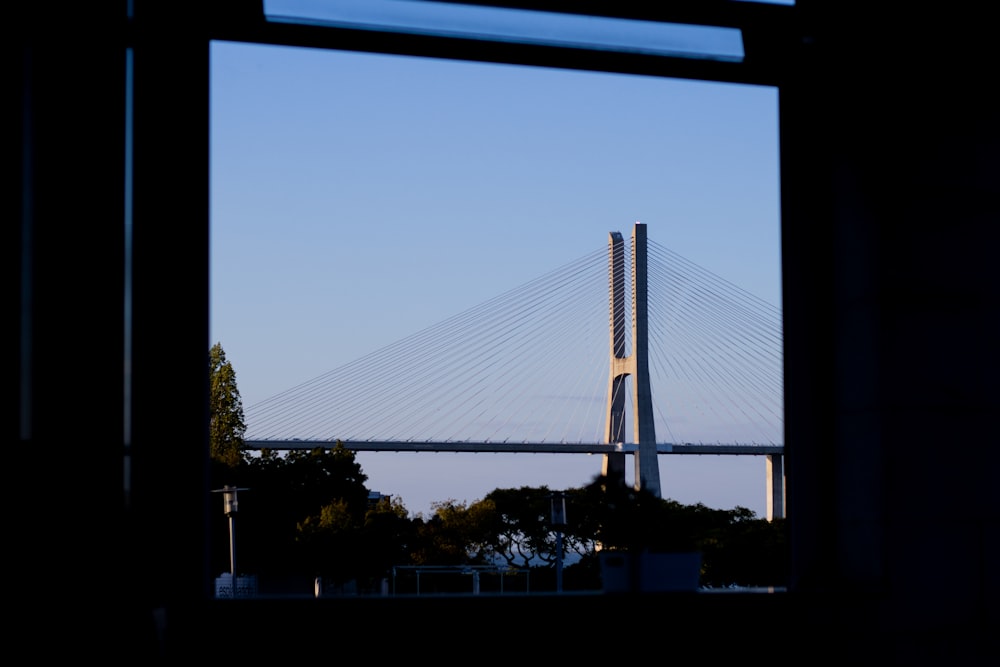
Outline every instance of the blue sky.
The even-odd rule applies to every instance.
[[[221,342],[234,368],[246,407],[479,304],[606,245],[609,230],[628,235],[635,220],[647,224],[651,239],[772,304],[780,306],[777,92],[771,88],[376,55],[216,43],[212,51],[211,216],[211,343]],[[360,454],[359,458],[373,490],[400,496],[410,512],[429,512],[432,501],[475,501],[496,487],[547,485],[556,489],[584,484],[600,471],[600,459],[583,455]],[[765,460],[757,457],[660,456],[664,496],[726,509],[742,505],[764,516]]]

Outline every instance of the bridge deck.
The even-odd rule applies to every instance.
[[[370,441],[306,440],[295,439],[291,440],[247,440],[243,448],[250,450],[309,450],[317,448],[333,448],[339,442],[347,449],[354,451],[503,453],[565,453],[588,454],[633,453],[637,450],[637,445],[629,443],[608,444],[604,443],[535,443],[441,441],[437,442]],[[744,455],[768,455],[783,454],[784,445],[738,444],[716,444],[662,443],[657,445],[657,454]]]

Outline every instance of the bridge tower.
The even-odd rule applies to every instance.
[[[632,353],[626,355],[624,242],[620,232],[610,232],[609,237],[610,366],[606,418],[605,442],[611,444],[624,443],[625,433],[627,378],[632,376],[633,438],[636,448],[634,455],[635,488],[646,490],[661,498],[661,490],[648,366],[647,251],[646,226],[637,222],[632,229]],[[625,452],[616,452],[604,455],[602,475],[625,481]]]

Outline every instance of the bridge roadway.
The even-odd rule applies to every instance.
[[[256,450],[309,450],[317,448],[331,449],[339,442],[348,450],[357,451],[416,452],[523,453],[565,453],[588,454],[634,453],[639,446],[631,443],[608,444],[604,443],[536,443],[437,441],[372,441],[304,440],[300,439],[276,440],[246,440],[243,449]],[[740,455],[782,455],[784,450],[783,445],[662,443],[657,445],[657,454]]]

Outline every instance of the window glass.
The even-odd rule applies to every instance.
[[[217,43],[212,46],[211,241],[211,340],[222,344],[235,369],[248,416],[264,400],[447,320],[595,251],[602,263],[593,320],[601,349],[579,360],[579,371],[608,362],[606,249],[609,232],[620,231],[628,242],[633,222],[648,224],[650,241],[780,310],[777,97],[773,88],[355,53]],[[600,472],[600,457],[558,455],[360,454],[372,490],[400,497],[412,512],[426,512],[435,500],[475,501],[494,488],[547,485],[557,489],[583,485]],[[659,456],[664,495],[678,501],[728,509],[738,505],[765,514],[765,463],[761,456]],[[692,413],[657,431],[658,440],[718,442],[730,438],[761,441],[762,435],[692,429]],[[363,366],[336,384],[350,383],[357,393],[350,411],[392,412],[364,394],[377,379]],[[511,376],[556,392],[535,374],[542,364],[528,345],[521,356],[506,360]],[[427,385],[428,395],[443,395],[463,370],[456,366],[449,381]],[[560,342],[560,336],[538,335],[537,348]],[[585,391],[605,391],[605,375]],[[604,418],[591,414],[595,432]]]
[[[276,22],[318,23],[325,25],[454,36],[493,40],[582,47],[586,48],[734,61],[741,61],[743,56],[742,38],[739,29],[706,26],[674,24],[447,3],[415,2],[408,0],[265,0],[264,7],[268,19]]]

